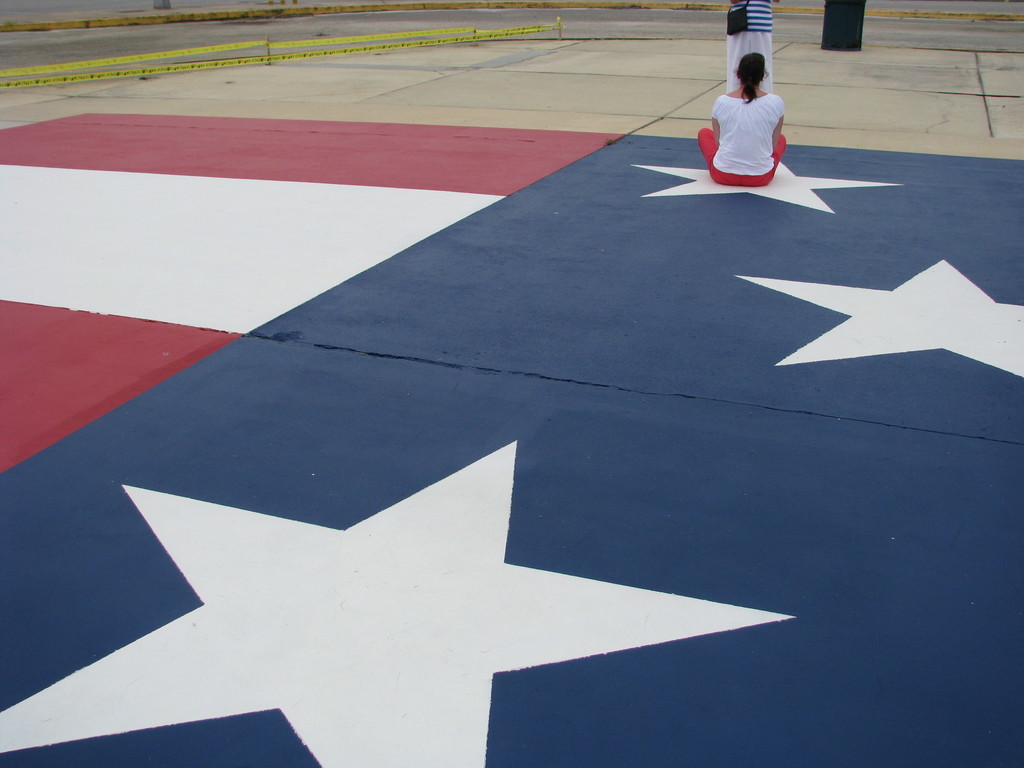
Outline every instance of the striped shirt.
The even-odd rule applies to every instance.
[[[773,31],[772,22],[772,15],[771,0],[747,0],[748,31],[753,32],[766,32],[770,33]]]

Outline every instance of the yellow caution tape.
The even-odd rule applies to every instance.
[[[478,31],[468,28],[473,34],[451,37],[407,41],[366,46],[245,57],[239,58],[172,64],[160,66],[64,75],[20,80],[0,81],[0,89],[5,88],[46,85],[126,77],[139,77],[156,74],[254,64],[268,64],[279,61],[424,46],[477,41],[550,31],[561,30],[561,21],[551,25],[512,28],[486,31]],[[79,62],[77,67],[69,65],[59,65],[48,67],[26,68],[34,71],[23,74],[88,68],[83,65],[105,66],[91,62]],[[125,59],[139,61],[184,54],[178,51],[159,54],[149,54],[142,57],[124,57],[99,61],[123,63]],[[229,44],[237,48],[267,45],[265,41],[254,43]],[[388,39],[413,35],[413,32],[387,36],[373,36],[374,39]],[[0,74],[14,74],[15,70],[8,70]],[[220,46],[212,46],[208,48],[223,48]]]
[[[532,26],[494,30],[477,31],[476,35],[483,38],[492,37],[501,37],[514,36],[522,34],[529,34],[538,32],[555,31],[560,31],[562,28],[561,19],[557,23],[548,25],[538,26]]]
[[[144,76],[154,74],[261,63],[269,63],[269,57],[265,56],[186,63],[156,67],[83,73],[32,79],[0,82],[0,89],[25,86],[47,85],[123,77]]]
[[[429,46],[453,43],[472,42],[503,37],[507,37],[536,32],[557,30],[557,26],[553,25],[548,27],[530,27],[484,32],[458,37],[441,39],[421,40],[383,44],[372,46],[354,47],[314,51],[308,51],[286,54],[273,54],[267,58],[269,62],[339,55],[405,48]]]
[[[471,33],[475,32],[475,28],[454,28],[450,29],[441,29],[370,35],[324,39],[301,40],[269,43],[269,48],[310,47],[368,41],[419,37],[424,37],[440,35],[451,35]]]
[[[558,29],[558,25],[512,28],[501,30],[477,32],[470,35],[450,38],[422,40],[382,44],[371,46],[353,47],[315,51],[308,51],[286,54],[272,54],[267,58],[271,61],[278,61],[358,53],[405,48],[477,41],[547,31],[554,31]]]
[[[242,49],[266,45],[266,41],[251,41],[246,42],[217,45],[137,55],[110,58],[13,69],[0,70],[0,77],[82,69],[88,69],[144,61],[178,57],[224,51]]]
[[[294,47],[312,47],[344,43],[444,35],[462,35],[476,32],[475,28],[451,28],[382,34],[323,39],[317,39],[281,42],[270,42],[263,40],[198,47],[153,53],[65,63],[60,64],[0,70],[0,77],[9,77],[23,75],[74,70],[88,69],[140,62],[250,48],[262,46],[270,49]]]

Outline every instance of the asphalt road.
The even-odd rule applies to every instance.
[[[60,12],[120,12],[154,8],[153,0],[0,0],[0,17],[15,15],[35,15]],[[225,5],[233,0],[172,0],[170,4],[175,9],[195,8],[199,9]],[[267,5],[266,0],[234,0],[238,5]]]
[[[120,13],[129,11],[150,10],[155,6],[153,0],[0,0],[0,19],[23,15],[36,15],[52,13],[85,13],[90,14],[103,12]],[[870,0],[870,8],[889,9],[898,8],[920,10],[934,10],[964,12],[1020,12],[1021,5],[1014,6],[1013,3],[1022,3],[1024,0]],[[227,4],[256,7],[268,5],[266,0],[169,0],[173,9],[198,9],[223,7]],[[800,4],[811,6],[819,4],[822,0],[801,0]],[[329,0],[324,0],[323,5],[330,5]]]
[[[627,9],[505,9],[501,10],[403,11],[356,14],[352,13],[285,19],[243,20],[34,32],[8,32],[0,34],[0,68],[25,67],[269,38],[278,41],[462,26],[489,29],[551,23],[561,15],[567,39],[667,38],[722,39],[725,15],[719,11],[682,11]],[[1007,22],[867,17],[865,21],[864,45],[983,51],[1024,52],[1024,22]],[[776,16],[775,39],[780,42],[821,42],[822,15],[782,14]],[[107,6],[119,0],[94,0]]]

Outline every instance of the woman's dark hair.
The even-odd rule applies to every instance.
[[[765,67],[765,57],[759,53],[748,53],[740,59],[737,69],[737,76],[741,84],[744,101],[748,103],[757,98],[757,88],[766,76]]]

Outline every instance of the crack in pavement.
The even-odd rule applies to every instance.
[[[436,360],[406,355],[364,350],[348,347],[312,342],[294,338],[278,338],[251,332],[244,336],[257,340],[283,344],[296,344],[324,351],[345,353],[380,359],[421,364],[486,375],[501,375],[534,379],[544,381],[620,392],[625,394],[658,397],[669,397],[739,406],[773,412],[815,417],[932,434],[1010,445],[1024,446],[1024,442],[886,422],[801,409],[795,409],[758,403],[686,393],[636,389],[610,383],[587,381],[554,376],[538,372],[511,370]]]

